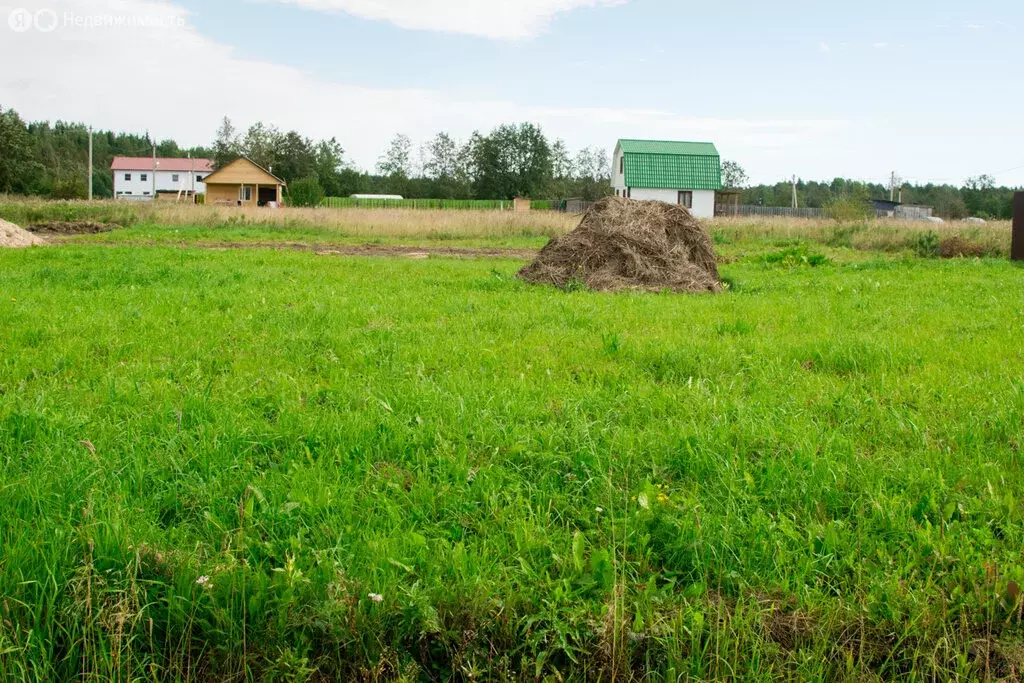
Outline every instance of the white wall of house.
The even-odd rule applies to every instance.
[[[198,171],[193,174],[189,171],[165,171],[157,170],[156,175],[156,192],[177,192],[181,190],[185,192],[206,193],[205,184],[201,181],[211,173],[204,171]],[[120,170],[113,172],[115,196],[151,197],[153,190],[153,170],[138,170],[124,171]]]
[[[670,189],[638,188],[632,188],[630,191],[630,197],[635,200],[647,200],[660,201],[672,204],[678,203],[678,190]]]
[[[660,201],[672,204],[679,204],[679,190],[673,189],[643,188],[631,188],[628,195],[635,200],[643,200]],[[707,190],[693,190],[692,195],[692,206],[690,210],[693,215],[700,218],[713,218],[715,206],[715,192]],[[618,187],[619,194],[623,194],[625,188]]]
[[[625,181],[622,164],[623,154],[620,147],[617,145],[613,154],[612,177],[612,187],[621,190],[625,188]]]
[[[700,218],[713,218],[715,214],[716,191],[699,190],[693,192],[693,205],[691,211],[692,214]]]

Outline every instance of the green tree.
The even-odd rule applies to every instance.
[[[387,177],[409,178],[411,174],[411,156],[412,144],[410,138],[403,134],[398,134],[391,141],[388,148],[377,164],[377,170],[380,175]]]
[[[24,122],[14,110],[5,111],[0,106],[0,191],[7,193],[28,193],[33,180],[42,169],[33,152],[30,135]]]
[[[498,127],[489,135],[478,140],[474,149],[474,158],[476,194],[479,198],[502,199],[543,195],[549,184],[552,172],[551,163],[551,148],[540,127],[530,123],[523,123],[518,125],[507,124]]]
[[[230,119],[225,115],[217,131],[213,149],[213,155],[214,167],[218,169],[223,167],[238,157],[240,153],[236,130]]]
[[[722,184],[725,189],[734,190],[739,190],[745,188],[748,182],[748,176],[745,170],[738,162],[727,160],[722,163],[721,169],[722,171]]]
[[[325,196],[324,189],[315,177],[308,177],[295,180],[289,185],[288,192],[289,201],[291,205],[299,207],[316,207],[320,205]]]
[[[459,176],[459,147],[455,140],[445,132],[440,132],[427,144],[427,159],[423,166],[424,176],[433,182],[434,194],[439,198],[455,198],[462,195]]]
[[[388,148],[377,164],[377,171],[384,179],[381,187],[382,193],[409,196],[409,179],[412,174],[411,162],[412,144],[410,138],[403,134],[398,134],[391,141]]]
[[[314,153],[314,163],[316,176],[322,185],[327,196],[344,196],[342,172],[346,167],[343,149],[338,141],[333,137],[328,140],[323,140],[317,143]]]

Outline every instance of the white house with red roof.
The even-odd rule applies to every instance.
[[[150,200],[161,195],[189,198],[206,193],[205,178],[213,173],[213,161],[209,159],[189,158],[119,157],[114,158],[112,165],[114,197],[118,199]]]

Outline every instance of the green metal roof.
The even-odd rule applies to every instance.
[[[624,153],[681,155],[710,156],[718,157],[719,153],[713,143],[705,142],[690,142],[623,139],[619,141],[619,145]]]
[[[718,190],[722,188],[720,156],[713,143],[634,140],[619,140],[619,146],[624,154],[625,183],[627,187],[644,188],[666,188],[684,190]]]

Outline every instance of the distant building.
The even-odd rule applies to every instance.
[[[716,192],[722,188],[720,156],[714,144],[707,142],[678,142],[622,139],[617,142],[613,158],[612,183],[616,195],[639,200],[655,200],[686,206],[696,217],[709,218],[714,217]]]
[[[370,200],[403,200],[403,195],[374,194],[354,194],[349,197],[353,199]]]
[[[928,206],[906,204],[896,201],[880,199],[871,199],[869,202],[874,210],[880,215],[905,220],[929,220],[933,215],[933,208]]]
[[[283,189],[286,185],[285,181],[273,175],[270,170],[265,169],[247,158],[243,157],[233,161],[206,177],[205,182],[207,187],[206,204],[245,206],[265,206],[271,203],[281,206],[283,197]]]
[[[179,196],[190,199],[196,195],[206,193],[205,178],[213,172],[213,162],[208,159],[133,157],[125,157],[117,156],[112,163],[114,197],[118,199],[152,200],[158,196]]]

